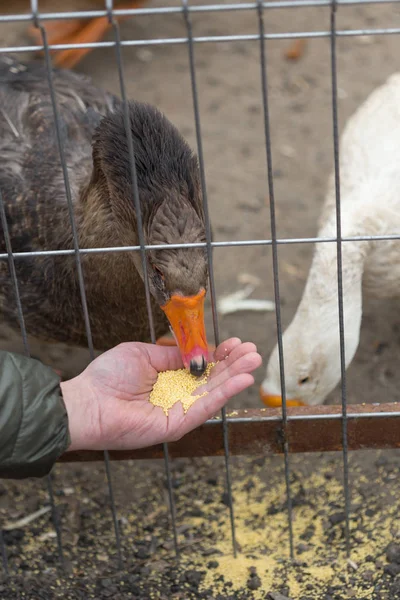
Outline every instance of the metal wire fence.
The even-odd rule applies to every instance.
[[[400,28],[337,30],[336,17],[339,6],[396,3],[400,0],[294,0],[189,6],[186,0],[179,6],[116,10],[111,0],[106,0],[104,10],[76,11],[57,13],[40,13],[37,0],[31,0],[29,14],[0,15],[0,23],[31,21],[40,33],[42,44],[0,48],[0,53],[43,51],[52,105],[56,136],[73,236],[73,249],[25,252],[13,251],[7,224],[5,209],[0,189],[0,214],[7,252],[0,254],[0,260],[8,260],[25,352],[29,356],[29,344],[19,292],[15,261],[35,257],[72,255],[75,259],[89,351],[93,360],[94,350],[81,261],[82,254],[114,252],[141,252],[151,342],[156,341],[150,298],[146,256],[146,251],[166,248],[203,247],[207,250],[215,345],[220,342],[213,263],[213,249],[220,247],[247,246],[271,246],[282,396],[282,412],[269,415],[256,411],[246,416],[243,410],[238,418],[228,418],[224,409],[220,421],[209,422],[200,433],[193,432],[195,454],[217,454],[220,442],[223,449],[233,552],[236,557],[237,550],[230,468],[231,442],[234,454],[251,452],[255,442],[268,435],[272,450],[284,453],[290,554],[294,558],[292,503],[290,481],[290,452],[318,448],[318,439],[307,449],[299,440],[302,424],[318,423],[340,424],[343,459],[346,549],[350,555],[350,495],[348,457],[349,447],[349,427],[352,432],[350,449],[360,447],[361,441],[354,441],[353,426],[365,433],[364,422],[373,425],[379,421],[388,433],[388,445],[400,445],[396,436],[389,438],[400,418],[400,411],[386,405],[380,410],[372,406],[349,413],[347,408],[342,273],[342,244],[347,242],[400,239],[400,234],[373,236],[342,237],[338,127],[338,99],[336,45],[338,37],[373,35],[390,35],[400,33]],[[206,243],[146,246],[143,232],[132,135],[129,125],[128,103],[125,86],[122,48],[130,46],[182,44],[187,47],[206,231]],[[129,152],[132,188],[138,224],[139,244],[134,246],[95,248],[83,248],[79,246],[67,165],[65,160],[57,101],[53,83],[52,51],[78,48],[114,48]],[[201,42],[258,41],[266,158],[270,206],[271,235],[269,239],[232,240],[220,242],[212,241],[205,174],[195,57],[196,45]],[[268,61],[267,40],[329,37],[332,119],[336,205],[336,236],[331,238],[278,238],[277,234],[268,94]],[[341,410],[324,409],[299,412],[287,411],[284,370],[278,247],[283,244],[297,244],[329,242],[336,244],[341,377]],[[112,29],[114,40],[91,43],[49,45],[44,23],[56,19],[78,19],[107,17]],[[186,37],[136,40],[122,40],[117,17],[124,16],[181,14],[186,28]],[[263,15],[274,8],[328,7],[330,11],[330,29],[325,31],[304,31],[273,33],[266,31]],[[203,12],[245,11],[254,10],[258,20],[258,33],[245,35],[222,35],[194,36],[192,26],[192,14]],[[169,448],[165,443],[162,448],[169,499],[170,517],[176,554],[179,555]],[[109,452],[104,451],[110,505],[114,526],[119,568],[122,564],[121,542],[114,496]],[[60,560],[63,564],[63,544],[51,476],[47,482]],[[232,429],[242,425],[251,427],[251,442],[232,438]],[[135,453],[112,453],[113,458],[160,456],[155,452],[140,451]],[[8,573],[7,550],[0,530],[0,548],[4,571]],[[96,460],[98,453],[77,453],[66,460]],[[206,451],[201,447],[201,436],[218,427],[220,434],[207,437],[209,445]],[[189,445],[176,443],[177,454],[190,455]],[[335,449],[326,442],[320,440],[321,449]],[[378,444],[366,435],[371,447]],[[279,443],[271,441],[279,431]]]

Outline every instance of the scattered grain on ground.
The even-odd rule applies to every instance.
[[[351,560],[346,558],[344,530],[345,526],[341,455],[290,457],[295,561],[290,561],[286,490],[282,480],[284,466],[282,457],[232,458],[232,478],[238,558],[232,557],[231,534],[223,459],[173,460],[172,471],[180,560],[175,557],[162,460],[157,466],[147,462],[145,479],[142,462],[112,465],[124,565],[122,571],[118,570],[115,541],[107,491],[106,476],[99,477],[95,489],[88,483],[86,466],[58,466],[55,471],[54,487],[61,523],[66,573],[58,569],[57,544],[50,512],[21,528],[3,532],[12,578],[0,580],[0,598],[9,600],[66,598],[70,600],[112,599],[161,600],[269,600],[283,597],[292,600],[400,600],[400,525],[398,515],[400,491],[400,456],[397,452],[379,453],[352,453],[350,460],[352,506],[350,514]],[[24,485],[7,480],[0,485],[0,518],[18,520],[26,515],[24,499],[17,491]],[[36,481],[37,500],[29,505],[32,512],[49,503],[45,487]]]

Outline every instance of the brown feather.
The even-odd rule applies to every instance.
[[[39,64],[24,65],[7,56],[1,56],[0,62],[0,184],[14,252],[73,249],[73,239],[45,69]],[[95,248],[138,244],[127,147],[121,105],[117,98],[96,88],[86,78],[68,71],[54,71],[54,82],[60,115],[62,141],[66,159],[80,247]],[[205,238],[197,160],[177,130],[155,108],[131,102],[130,114],[146,243],[203,242]],[[104,350],[120,342],[131,340],[151,341],[139,256],[132,252],[82,254],[88,306],[95,349]],[[87,342],[74,255],[16,259],[16,267],[23,309],[28,333],[40,339],[85,346]],[[203,249],[179,250],[168,249],[149,252],[149,270],[151,278],[152,302],[156,335],[160,336],[168,331],[167,319],[159,307],[171,293],[193,294],[206,287],[207,277],[206,255]],[[0,260],[0,309],[6,323],[17,329],[18,317],[7,262]],[[153,266],[164,271],[165,287],[161,285]],[[5,253],[5,242],[0,237],[0,251]]]

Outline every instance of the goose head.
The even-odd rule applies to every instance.
[[[130,102],[129,113],[139,193],[144,239],[147,245],[156,245],[206,242],[201,190],[197,158],[177,130],[164,115],[151,105]],[[206,252],[204,248],[166,248],[146,251],[147,271],[151,295],[164,312],[171,326],[185,366],[193,375],[201,375],[207,367],[208,351],[204,321],[204,303],[207,287],[208,273]],[[139,240],[128,148],[122,108],[102,118],[95,132],[93,142],[93,174],[91,183],[92,191],[109,212],[109,227],[122,245],[137,245]],[[140,252],[131,252],[132,267],[137,270],[143,280],[145,276]],[[135,290],[132,290],[132,302],[135,302]]]
[[[338,306],[336,264],[333,256],[328,259],[326,255],[333,250],[319,249],[312,266],[302,300],[291,323],[283,335],[283,357],[287,406],[310,406],[322,404],[328,395],[341,381],[341,363]],[[362,310],[362,296],[361,292],[362,266],[359,261],[348,262],[343,271],[345,364],[347,369],[355,354],[359,343]],[[282,395],[278,344],[272,351],[267,367],[266,376],[260,388],[261,401],[268,406],[275,407],[282,405]]]

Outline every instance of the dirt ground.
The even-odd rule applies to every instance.
[[[215,241],[258,239],[270,238],[269,205],[260,81],[259,44],[255,42],[197,43],[195,49],[208,196]],[[314,39],[307,42],[303,56],[297,61],[286,61],[285,52],[290,45],[288,41],[272,41],[267,43],[270,110],[272,133],[274,176],[278,235],[283,238],[298,238],[316,235],[318,218],[324,197],[326,182],[333,165],[329,39]],[[126,87],[130,97],[155,104],[175,123],[191,144],[196,147],[187,47],[183,44],[124,49]],[[348,397],[350,403],[393,401],[400,399],[397,383],[400,321],[396,302],[379,302],[365,299],[360,347],[348,372]],[[371,91],[398,68],[398,36],[338,38],[339,117],[341,130],[346,120]],[[218,296],[233,292],[241,287],[238,277],[246,273],[258,277],[260,282],[252,297],[273,299],[271,251],[264,246],[215,249],[215,279]],[[283,324],[287,325],[293,316],[301,296],[312,254],[311,244],[294,244],[279,247],[280,280]],[[255,313],[245,312],[218,318],[221,339],[235,335],[255,342],[266,361],[276,341],[275,313]],[[256,11],[197,13],[192,17],[195,36],[257,33]],[[265,24],[268,32],[323,30],[329,29],[329,9],[320,8],[274,9],[265,11]],[[400,26],[400,7],[395,4],[339,7],[337,27],[362,29]],[[140,16],[122,25],[124,39],[180,38],[186,34],[181,15]],[[66,498],[75,497],[74,478],[79,480],[78,490],[85,479],[85,495],[97,499],[101,495],[99,519],[105,519],[104,472],[103,467],[83,466],[57,468],[56,486],[60,489],[71,487],[74,491]],[[118,77],[113,49],[97,49],[79,65],[78,70],[91,76],[98,85],[118,93]],[[18,515],[28,514],[47,502],[42,484],[6,484],[0,511],[5,519],[12,498],[18,498]],[[32,346],[33,352],[47,362],[71,374],[82,369],[87,359],[86,353]],[[138,466],[120,465],[113,468],[115,480],[126,484],[118,491],[117,508],[135,510],[133,500],[136,496]],[[202,597],[199,592],[154,591],[117,595],[100,586],[93,591],[67,597],[144,597],[165,598],[214,597],[212,590]],[[257,372],[256,385],[233,400],[232,407],[259,407],[258,387],[264,376],[264,367]],[[49,585],[23,593],[18,585],[14,597],[6,583],[2,598],[53,598]],[[341,590],[317,597],[316,590],[296,596],[291,589],[281,592],[295,600],[314,598],[348,598],[349,584],[343,582]],[[0,36],[2,45],[24,42],[23,29],[2,26]],[[272,479],[282,474],[282,461],[267,457],[262,466]],[[162,465],[145,463],[139,468],[152,473],[155,487],[163,477]],[[360,473],[373,468],[375,455],[367,454],[357,458]],[[329,466],[328,459],[307,457],[304,462],[322,470]],[[4,333],[2,347],[17,350],[21,347]],[[188,467],[188,481],[194,481],[188,464],[184,460],[178,469],[183,480]],[[51,552],[43,546],[56,543],[50,538],[35,548],[39,556]],[[92,573],[81,573],[85,579],[102,572],[102,560],[98,559]],[[395,592],[387,586],[386,596],[373,595],[364,598],[396,598]],[[219,598],[256,598],[248,589],[245,596],[214,595]],[[387,488],[398,484],[398,479],[391,477],[384,482]],[[371,485],[371,496],[378,494],[381,481]],[[208,335],[212,339],[211,314],[207,311]],[[153,497],[145,483],[140,482],[143,495]],[[336,403],[340,394],[336,389],[327,402]],[[223,462],[211,461],[212,467],[222,471]],[[68,531],[68,512],[68,505],[64,512],[64,526]],[[294,460],[294,472],[300,473],[301,461]],[[83,499],[77,499],[80,513],[85,513]],[[391,452],[390,457],[398,465],[398,454]],[[399,575],[384,575],[398,582]],[[98,525],[88,517],[95,533]],[[21,568],[16,551],[13,561]],[[104,536],[104,528],[99,526],[99,536]],[[99,537],[92,543],[103,545]],[[79,552],[86,552],[84,542]],[[159,0],[151,5],[163,5]]]
[[[232,459],[233,490],[238,556],[233,559],[223,460],[175,460],[173,474],[179,560],[175,557],[163,467],[161,463],[127,462],[112,469],[121,538],[122,569],[118,568],[117,553],[104,470],[82,465],[55,468],[53,478],[62,530],[64,571],[58,568],[57,545],[50,515],[46,489],[40,481],[28,483],[4,482],[0,488],[0,509],[3,519],[4,537],[11,574],[9,579],[0,580],[0,599],[5,600],[64,598],[70,600],[104,599],[171,600],[400,600],[400,525],[398,515],[400,460],[398,453],[368,452],[352,454],[350,462],[352,507],[350,513],[351,559],[346,560],[345,549],[342,473],[342,461],[340,455],[293,457],[291,479],[295,561],[290,560],[286,493],[282,458],[269,456]],[[24,524],[19,520],[41,509],[49,511]]]

